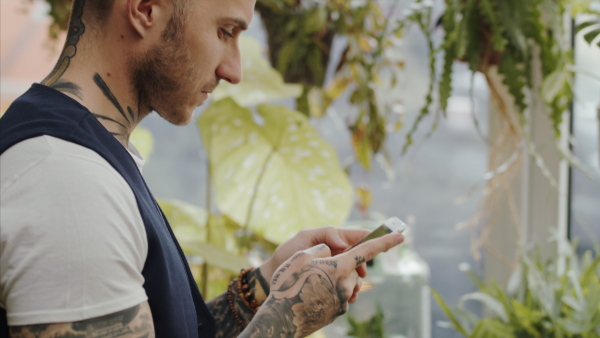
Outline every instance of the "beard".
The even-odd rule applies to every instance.
[[[142,106],[146,106],[155,111],[162,117],[169,122],[176,125],[188,124],[192,116],[189,106],[184,103],[190,100],[189,95],[182,90],[182,85],[192,85],[197,77],[191,61],[192,56],[185,43],[185,15],[182,10],[175,9],[174,13],[161,36],[161,41],[140,58],[133,58],[132,63],[133,74],[132,79],[134,88],[139,94],[139,99]]]

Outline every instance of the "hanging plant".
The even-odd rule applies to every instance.
[[[581,0],[531,0],[527,1],[507,0],[446,0],[442,14],[434,19],[431,0],[416,0],[406,14],[405,26],[416,26],[424,33],[429,49],[430,82],[424,106],[409,131],[402,151],[406,152],[414,142],[414,135],[426,117],[435,115],[434,129],[447,108],[452,89],[452,73],[455,62],[465,62],[473,74],[480,73],[485,78],[490,94],[490,136],[485,140],[488,146],[488,171],[483,178],[483,199],[471,219],[462,224],[471,228],[473,258],[481,259],[481,248],[489,249],[489,239],[496,224],[490,218],[505,205],[509,206],[501,212],[509,213],[517,231],[516,243],[522,243],[525,238],[520,226],[520,214],[512,190],[522,175],[524,157],[529,156],[551,186],[558,189],[558,182],[539,150],[546,144],[536,144],[531,131],[534,118],[539,129],[544,127],[544,117],[548,122],[548,131],[555,136],[557,152],[572,164],[589,173],[568,148],[560,144],[561,127],[572,100],[573,56],[569,24],[565,25],[565,17],[586,13],[596,14],[595,18],[579,25],[579,29],[589,43],[594,43],[600,32],[597,22],[598,13],[589,8],[591,1]],[[497,255],[507,267],[515,266],[514,257]],[[433,33],[442,30],[443,36],[440,43],[434,43]],[[478,123],[474,118],[476,128],[482,136]],[[540,119],[535,114],[543,114]],[[543,142],[552,141],[551,137]]]
[[[455,61],[466,62],[472,72],[479,72],[485,76],[492,98],[499,100],[500,109],[506,114],[511,103],[502,101],[492,73],[497,70],[512,98],[518,114],[522,132],[527,130],[528,120],[526,114],[535,97],[540,97],[551,123],[555,135],[559,137],[563,113],[567,110],[572,99],[571,79],[573,56],[563,19],[567,13],[574,15],[584,12],[598,14],[582,3],[592,1],[576,1],[533,0],[527,1],[483,0],[445,0],[446,6],[436,25],[432,26],[432,14],[430,1],[417,0],[412,7],[412,12],[406,17],[407,21],[415,23],[425,35],[430,47],[430,85],[425,105],[408,134],[404,152],[413,142],[413,136],[423,118],[430,113],[435,104],[433,98],[437,87],[437,114],[445,113],[452,88],[452,67]],[[578,31],[588,27],[594,27],[584,37],[590,44],[600,32],[597,19],[585,22],[578,27]],[[432,34],[437,29],[442,29],[444,33],[443,42],[434,48]],[[435,56],[443,54],[443,64],[439,71],[435,66]],[[539,83],[535,82],[538,73],[541,78]],[[514,125],[515,132],[520,128]]]
[[[372,155],[383,151],[387,133],[401,128],[400,117],[401,103],[392,92],[395,88],[404,64],[398,50],[401,35],[400,22],[391,19],[398,1],[388,2],[384,6],[383,1],[353,1],[333,0],[325,1],[303,0],[280,1],[270,0],[258,0],[256,6],[267,31],[270,61],[283,75],[286,82],[302,84],[304,89],[302,94],[297,100],[297,110],[314,117],[323,116],[332,103],[344,93],[350,91],[348,98],[353,108],[350,112],[343,112],[352,136],[352,143],[356,158],[365,168],[370,169]],[[345,45],[340,61],[331,65],[331,48],[335,37],[339,38]],[[327,84],[324,77],[328,69],[333,69],[333,77]]]

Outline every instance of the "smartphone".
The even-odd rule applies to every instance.
[[[387,234],[397,233],[401,233],[406,230],[407,226],[403,221],[396,217],[392,217],[387,219],[384,223],[374,230],[369,234],[349,248],[346,251],[351,249],[371,239],[377,238],[383,236]]]

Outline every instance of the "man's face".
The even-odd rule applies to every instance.
[[[142,60],[138,60],[134,72],[134,84],[141,93],[141,99],[168,121],[176,125],[187,124],[191,119],[193,110],[207,99],[207,94],[213,91],[221,79],[235,84],[240,82],[242,76],[240,54],[238,46],[238,36],[249,24],[253,16],[255,0],[185,0],[189,3],[174,13],[169,24],[163,33],[162,41],[153,47]]]

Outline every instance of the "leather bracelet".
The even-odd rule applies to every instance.
[[[242,269],[237,279],[238,293],[239,297],[241,298],[243,302],[253,313],[257,312],[260,305],[254,296],[253,292],[250,288],[247,277],[248,273],[255,269],[251,267],[250,268]]]
[[[246,327],[246,323],[241,319],[237,311],[236,311],[233,299],[233,286],[237,283],[238,279],[233,279],[229,284],[227,291],[227,299],[229,307],[229,308],[238,324],[244,329]]]

